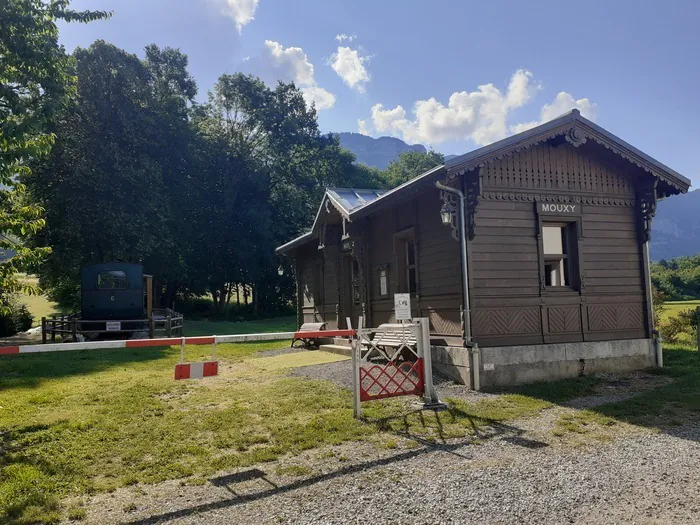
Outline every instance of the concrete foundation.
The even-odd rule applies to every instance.
[[[470,366],[468,350],[463,347],[437,346],[431,346],[432,369],[460,384],[470,385]]]
[[[653,339],[605,341],[481,348],[480,371],[481,388],[508,386],[541,381],[550,381],[601,372],[624,372],[656,366],[656,355]],[[470,385],[471,381],[469,354],[466,348],[432,346],[433,368],[444,375],[462,384]]]

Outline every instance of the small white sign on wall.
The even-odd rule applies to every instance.
[[[396,320],[409,320],[412,318],[411,313],[410,294],[406,293],[401,294],[394,294],[395,312]]]
[[[120,331],[121,329],[121,322],[119,321],[107,321],[106,324],[106,331]]]

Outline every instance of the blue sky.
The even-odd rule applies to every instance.
[[[696,154],[700,140],[700,34],[697,30],[700,2],[672,1],[505,2],[357,0],[74,0],[72,7],[113,10],[112,19],[84,25],[62,24],[61,41],[69,51],[101,38],[140,55],[148,43],[179,48],[190,57],[190,71],[199,83],[201,101],[221,73],[243,71],[257,74],[267,81],[294,80],[318,106],[322,131],[359,131],[375,136],[390,135],[426,145],[445,153],[463,153],[576,107],[599,124],[700,184],[700,160]]]

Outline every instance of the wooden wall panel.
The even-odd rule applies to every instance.
[[[482,346],[589,340],[598,340],[647,336],[645,322],[643,261],[636,220],[635,179],[630,175],[597,159],[588,148],[543,143],[483,167],[480,172],[481,194],[475,216],[475,237],[470,246],[472,321],[475,340]],[[583,282],[581,289],[560,293],[540,289],[538,255],[536,201],[549,198],[555,203],[560,198],[583,202],[581,220],[583,237],[580,244]],[[536,332],[534,323],[518,323],[526,311],[540,322]]]
[[[461,275],[459,253],[459,243],[452,238],[450,229],[442,225],[439,213],[442,203],[437,189],[427,188],[423,193],[391,210],[384,211],[370,217],[367,226],[368,245],[367,250],[372,281],[370,288],[371,324],[376,325],[394,321],[393,304],[393,295],[398,292],[399,280],[397,273],[399,254],[395,253],[394,234],[409,228],[414,228],[418,263],[418,295],[412,301],[413,315],[430,317],[432,334],[457,336],[461,334]],[[379,269],[386,265],[389,273],[389,297],[383,299],[379,294]]]

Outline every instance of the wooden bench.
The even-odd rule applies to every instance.
[[[292,347],[298,341],[302,341],[304,346],[312,344],[312,342],[315,342],[316,337],[314,337],[315,333],[325,330],[325,322],[318,322],[316,323],[303,323],[299,329],[295,334],[292,343]],[[308,334],[304,334],[304,332],[308,332]]]
[[[414,330],[412,326],[403,324],[387,323],[378,326],[371,343],[367,342],[362,344],[369,349],[373,346],[379,347],[385,350],[395,350],[403,346],[417,347],[417,340],[414,334]],[[374,357],[371,355],[367,355],[366,358]]]
[[[354,329],[326,330],[325,327],[325,323],[304,323],[297,332],[294,333],[292,344],[293,347],[296,341],[302,341],[305,346],[316,345],[317,340],[320,339],[335,337],[354,337],[356,333]]]

